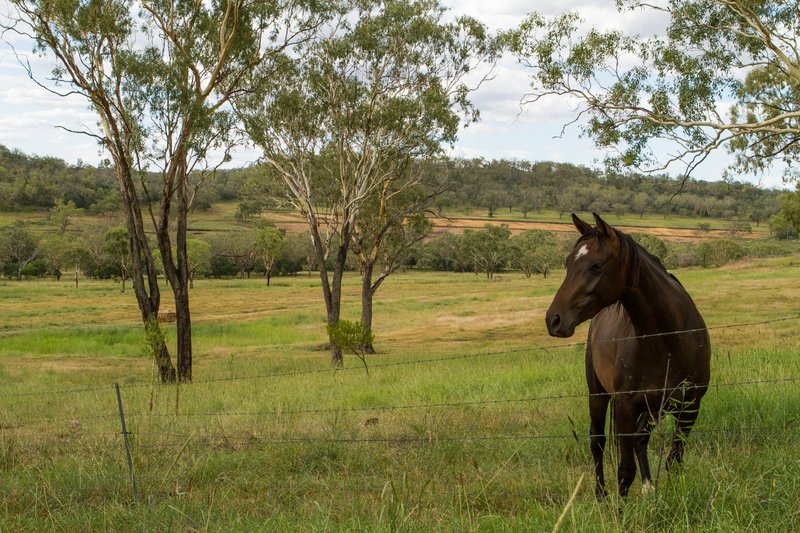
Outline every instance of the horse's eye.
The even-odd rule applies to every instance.
[[[593,273],[600,273],[604,264],[601,262],[594,262],[590,267],[590,271]]]

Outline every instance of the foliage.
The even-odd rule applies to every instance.
[[[509,263],[513,254],[513,249],[509,240],[511,235],[510,229],[507,224],[495,225],[486,224],[483,230],[465,230],[463,237],[463,246],[470,257],[476,273],[480,272],[485,274],[488,279],[492,279],[496,273]]]
[[[649,234],[637,233],[631,233],[631,237],[643,248],[663,262],[665,259],[668,253],[667,245],[662,240],[655,236]]]
[[[56,202],[55,204],[51,209],[48,216],[48,222],[56,227],[59,231],[59,233],[63,235],[74,217],[82,213],[83,209],[77,207],[73,200]]]
[[[473,207],[488,211],[491,202],[494,216],[502,218],[504,208],[521,212],[527,218],[528,213],[546,209],[568,213],[572,210],[608,212],[612,210],[640,214],[654,214],[748,220],[757,224],[768,219],[779,210],[780,191],[760,188],[739,181],[711,182],[689,179],[683,185],[681,194],[673,196],[681,187],[680,181],[664,176],[649,176],[636,174],[606,175],[595,170],[565,163],[494,160],[449,159],[445,191],[434,198],[432,203],[436,209]],[[111,169],[93,169],[84,165],[75,168],[53,158],[43,160],[16,152],[6,152],[15,156],[14,164],[7,167],[8,190],[0,182],[0,209],[45,208],[62,198],[71,200],[91,214],[111,213],[119,209],[119,192],[110,175]],[[275,181],[280,179],[264,165],[253,165],[237,169],[221,170],[206,176],[203,186],[196,191],[192,207],[207,208],[219,201],[237,200],[239,204],[234,216],[236,220],[247,222],[263,210],[283,207],[286,202],[283,186]],[[83,173],[96,172],[109,182],[102,186],[84,178]],[[158,187],[158,177],[151,173],[144,176],[149,190]],[[9,192],[9,204],[2,205],[3,190],[11,191],[15,187],[25,188],[25,193]],[[32,185],[33,176],[42,172],[41,183]],[[41,161],[48,161],[46,170],[38,170]],[[433,183],[435,176],[425,176],[426,181]],[[4,150],[0,146],[0,165]],[[502,205],[493,196],[504,199]],[[96,195],[105,190],[102,198]],[[142,190],[140,198],[146,199]]]
[[[698,247],[697,252],[700,266],[707,267],[718,267],[725,264],[743,258],[745,253],[741,245],[735,241],[724,239],[716,239],[703,242]]]
[[[111,169],[106,167],[97,168],[80,163],[76,165],[69,165],[63,161],[52,157],[41,157],[26,155],[17,150],[10,150],[0,144],[0,210],[39,209],[49,208],[59,202],[71,203],[78,208],[85,209],[97,214],[104,213],[115,209],[119,199],[119,191],[114,181]]]
[[[262,262],[264,267],[268,286],[269,285],[273,269],[280,256],[282,255],[286,246],[285,231],[266,225],[256,231],[255,239],[253,244],[255,252]]]
[[[617,1],[619,10],[641,10],[670,17],[665,35],[630,36],[618,31],[584,30],[584,23],[574,12],[550,19],[537,13],[530,16],[519,29],[509,35],[509,44],[520,60],[532,69],[532,86],[527,102],[539,101],[551,95],[570,95],[580,106],[577,117],[587,119],[584,131],[600,146],[615,149],[609,161],[612,167],[629,166],[659,170],[674,164],[682,166],[682,175],[688,175],[715,150],[725,148],[737,155],[733,169],[748,173],[764,170],[779,161],[794,170],[799,152],[797,119],[800,79],[797,57],[796,4],[792,1],[760,2],[748,0],[711,1],[707,0],[672,0],[659,5],[633,0]],[[654,139],[666,140],[673,152],[662,156]]]
[[[534,274],[540,274],[546,278],[552,269],[563,263],[565,252],[563,244],[552,232],[537,230],[528,230],[512,238],[511,243],[513,248],[511,264],[525,274],[529,278]]]
[[[780,211],[772,217],[771,221],[773,234],[780,238],[787,238],[800,235],[800,184],[798,184],[796,191],[792,192],[783,193],[780,198]]]
[[[63,271],[68,267],[76,268],[81,261],[81,256],[87,247],[77,239],[60,234],[48,234],[40,239],[38,246],[41,257],[45,262],[49,271],[60,281]]]
[[[197,274],[203,274],[209,272],[211,255],[211,247],[209,243],[201,239],[187,239],[187,253],[188,265],[190,276],[190,282],[193,286],[193,280]]]
[[[5,261],[5,269],[7,273],[10,270],[16,273],[17,280],[21,279],[24,270],[27,265],[36,259],[39,254],[38,242],[29,230],[26,224],[20,221],[16,222],[6,227],[0,228],[0,261]]]
[[[369,371],[367,365],[365,355],[365,346],[371,346],[374,341],[374,336],[370,328],[365,327],[361,322],[356,322],[340,319],[335,325],[327,324],[327,330],[330,341],[336,344],[340,349],[351,352],[357,356],[362,362],[368,375]]]
[[[276,70],[272,68],[260,74],[265,86],[244,96],[237,104],[249,135],[263,151],[263,157],[283,182],[288,201],[306,217],[319,268],[329,325],[338,322],[341,303],[341,281],[352,238],[357,235],[359,214],[372,195],[388,188],[404,189],[396,183],[411,162],[441,155],[444,145],[454,142],[462,115],[470,121],[476,118],[465,79],[481,61],[495,53],[482,25],[468,16],[449,21],[438,0],[372,0],[353,4],[315,39],[305,43]],[[342,356],[331,342],[333,363],[339,364]],[[326,261],[333,258],[333,269],[329,276]]]

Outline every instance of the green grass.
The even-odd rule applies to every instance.
[[[730,328],[726,325],[772,320],[800,313],[797,256],[735,264],[718,270],[689,269],[676,272],[711,325],[713,382],[721,384],[707,393],[682,469],[659,473],[658,495],[642,496],[636,481],[629,499],[594,500],[591,456],[584,438],[588,425],[583,366],[584,326],[567,342],[548,338],[542,324],[545,310],[562,277],[526,279],[512,272],[492,282],[470,274],[410,272],[390,277],[378,293],[376,303],[377,355],[369,357],[370,375],[353,356],[346,357],[346,368],[332,372],[324,349],[324,314],[318,280],[306,277],[282,278],[268,289],[262,280],[200,280],[192,293],[195,384],[177,387],[156,385],[151,361],[146,357],[133,294],[121,294],[111,282],[86,282],[79,288],[54,282],[0,282],[0,531],[180,530],[245,531],[348,530],[385,531],[551,531],[582,476],[583,481],[562,523],[562,531],[787,531],[796,527],[800,494],[800,383],[783,379],[800,377],[796,320]],[[134,502],[126,468],[113,385],[121,385],[140,493]],[[358,277],[346,277],[344,318],[358,319]],[[657,433],[651,441],[651,465],[655,471],[665,451]],[[606,454],[606,474],[611,487],[616,476],[612,450]],[[776,382],[726,385],[751,380]]]

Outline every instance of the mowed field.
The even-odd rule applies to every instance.
[[[572,339],[550,339],[544,329],[544,313],[562,278],[563,270],[546,280],[505,272],[492,282],[475,275],[408,271],[391,277],[377,293],[375,309],[376,355],[368,357],[369,374],[354,356],[346,356],[344,369],[332,371],[324,346],[324,311],[317,277],[276,278],[268,289],[263,280],[198,280],[191,295],[194,339],[194,384],[167,387],[155,383],[134,298],[110,281],[88,281],[75,285],[46,281],[0,281],[0,531],[290,531],[335,530],[551,531],[557,523],[563,531],[790,531],[800,522],[800,339],[800,256],[733,264],[717,270],[690,269],[675,272],[694,298],[709,325],[713,346],[712,381],[682,468],[668,472],[662,467],[669,420],[654,434],[649,455],[659,488],[655,494],[640,495],[638,479],[626,502],[613,495],[599,503],[594,497],[583,367],[585,324]],[[113,384],[120,384],[137,483],[137,498],[133,498]],[[359,319],[358,276],[346,277],[343,318]],[[613,448],[606,452],[606,474],[613,488],[616,469]],[[166,327],[169,342],[175,344],[172,326]]]

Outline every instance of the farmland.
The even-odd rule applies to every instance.
[[[711,326],[713,383],[689,443],[685,466],[676,472],[659,469],[657,494],[640,496],[637,481],[629,499],[597,502],[593,495],[583,378],[583,327],[567,342],[546,337],[543,314],[563,275],[559,270],[546,280],[509,272],[492,281],[470,274],[405,271],[389,279],[376,298],[376,355],[368,357],[369,374],[355,357],[346,355],[344,368],[334,372],[329,366],[318,278],[303,275],[276,279],[268,289],[262,280],[198,280],[192,294],[195,349],[194,385],[158,386],[142,336],[134,298],[109,280],[85,281],[79,287],[52,281],[0,282],[0,489],[4,495],[0,515],[3,530],[373,530],[550,530],[566,508],[562,530],[709,530],[790,529],[800,516],[800,448],[797,441],[798,383],[798,256],[736,263],[716,270],[690,269],[676,271]],[[138,486],[137,499],[133,498],[120,431],[114,383],[121,386]],[[343,318],[357,318],[359,279],[356,273],[345,278]],[[655,469],[663,455],[663,437],[651,440],[651,462]],[[611,450],[606,468],[609,479],[616,477]]]

